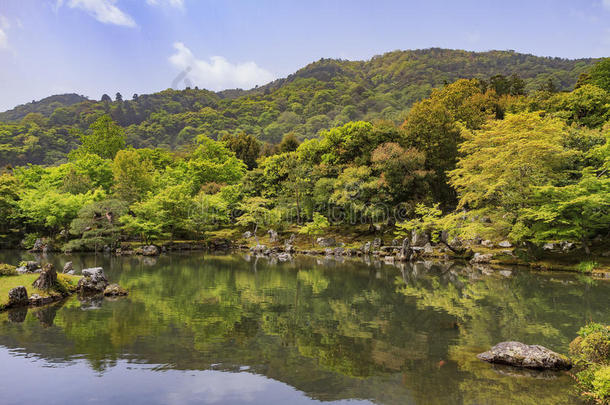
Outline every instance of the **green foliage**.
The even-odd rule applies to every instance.
[[[578,271],[582,273],[591,273],[598,265],[598,263],[594,261],[581,261],[577,266]]]
[[[580,328],[578,332],[578,337],[570,343],[570,352],[579,370],[577,376],[579,389],[584,397],[602,403],[606,403],[610,398],[610,327],[596,323],[590,323]]]
[[[610,92],[610,58],[604,58],[595,64],[594,64],[589,73],[589,81],[593,84],[603,89],[608,92]]]
[[[593,392],[596,398],[602,401],[610,401],[610,366],[602,366],[597,369],[594,373],[593,378],[591,384],[593,388]]]
[[[321,214],[317,212],[313,213],[312,221],[305,224],[297,231],[301,234],[307,235],[313,238],[313,237],[324,234],[330,225],[326,217]]]
[[[81,139],[82,144],[78,151],[82,153],[90,153],[95,154],[105,159],[114,159],[117,152],[125,147],[125,139],[124,130],[107,115],[103,115],[90,125],[88,133],[82,134]]]
[[[18,274],[16,271],[16,267],[8,264],[2,263],[0,263],[0,277],[5,276],[13,276]]]
[[[402,237],[402,238],[411,236],[412,231],[415,231],[431,235],[434,242],[438,242],[440,233],[443,229],[441,227],[442,222],[441,220],[442,212],[439,208],[440,203],[430,207],[420,203],[416,205],[415,212],[416,218],[411,220],[396,224],[396,236]]]
[[[118,219],[127,213],[128,206],[126,202],[120,200],[110,199],[98,201],[86,205],[79,210],[78,215],[70,224],[70,234],[80,237],[67,243],[63,248],[68,251],[79,250],[91,250],[96,251],[100,250],[105,246],[116,247],[118,241],[120,237],[121,225]]]
[[[108,116],[125,130],[125,143],[137,148],[161,146],[176,150],[191,143],[201,134],[217,139],[226,133],[245,133],[259,140],[278,144],[286,134],[293,133],[299,140],[315,137],[319,131],[342,125],[350,121],[387,119],[399,124],[412,104],[430,95],[430,90],[462,78],[474,78],[486,81],[496,94],[520,94],[540,88],[551,80],[559,91],[573,89],[577,79],[594,61],[589,59],[573,60],[537,57],[508,51],[472,52],[433,48],[424,50],[390,52],[362,62],[322,59],[303,68],[288,77],[248,91],[233,90],[216,93],[198,89],[166,90],[148,95],[140,95],[130,100],[105,97],[100,101],[93,101],[77,95],[60,95],[24,105],[0,114],[0,120],[11,124],[0,124],[0,162],[15,164],[49,164],[65,161],[65,155],[78,146],[78,135],[102,116]],[[115,148],[104,145],[99,153],[111,160]],[[253,167],[252,159],[244,159],[249,168]],[[28,113],[38,114],[25,119]]]
[[[112,172],[114,177],[114,191],[117,196],[127,202],[133,202],[141,200],[146,194],[154,189],[153,165],[147,158],[137,151],[132,149],[118,151],[114,159]]]

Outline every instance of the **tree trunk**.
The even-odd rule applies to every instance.
[[[256,243],[257,247],[258,246],[260,245],[259,240],[256,234],[258,227],[258,223],[255,224],[255,230],[254,228],[253,235],[255,239]]]

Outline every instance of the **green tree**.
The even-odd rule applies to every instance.
[[[152,191],[154,186],[153,169],[151,162],[140,154],[137,150],[131,149],[119,151],[116,155],[112,167],[112,171],[114,178],[114,192],[120,198],[129,203],[141,200],[145,196],[147,192]]]
[[[567,127],[561,120],[549,117],[542,117],[537,113],[522,113],[507,116],[503,121],[491,121],[478,131],[463,131],[465,140],[460,147],[461,157],[455,170],[449,172],[450,184],[458,191],[459,199],[458,207],[473,210],[484,210],[478,215],[488,215],[507,226],[509,231],[517,222],[520,210],[526,207],[526,203],[536,186],[552,185],[566,179],[566,173],[561,170],[567,166],[570,157],[574,156],[575,152],[565,149],[562,143],[567,136]]]
[[[582,177],[578,183],[565,186],[557,186],[549,185],[540,187],[535,190],[531,200],[531,207],[525,209],[523,215],[524,221],[531,223],[528,237],[536,241],[563,240],[581,242],[584,250],[589,253],[589,240],[599,234],[603,237],[610,227],[610,176],[606,174],[598,176],[592,168],[586,168],[583,172]]]
[[[118,220],[128,211],[128,206],[125,202],[114,199],[104,199],[84,206],[80,209],[77,216],[70,224],[70,233],[79,237],[71,241],[63,248],[66,250],[92,250],[97,251],[103,248],[104,246],[117,247],[120,236],[122,224]]]
[[[222,137],[222,140],[229,150],[233,151],[237,157],[245,163],[249,169],[256,167],[256,160],[259,158],[261,150],[260,142],[256,138],[251,135],[249,135],[242,131],[234,135],[227,134]]]
[[[589,79],[592,84],[597,86],[603,89],[608,92],[610,92],[610,58],[603,58],[592,67],[589,73]]]
[[[103,115],[96,120],[89,128],[88,132],[81,135],[81,140],[82,144],[80,150],[87,153],[92,153],[106,159],[114,159],[117,152],[125,147],[125,137],[123,128],[113,122],[111,118],[107,115]]]
[[[315,236],[323,235],[330,225],[326,217],[318,212],[313,213],[312,221],[305,224],[297,231],[301,234],[307,235],[311,237],[312,247],[314,244],[314,240]]]

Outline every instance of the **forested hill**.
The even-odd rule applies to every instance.
[[[63,94],[50,96],[43,99],[18,106],[10,110],[0,113],[0,121],[9,122],[15,122],[21,120],[30,113],[39,113],[48,118],[57,108],[70,106],[88,100],[87,97],[73,93]]]
[[[314,137],[319,131],[357,120],[384,119],[402,123],[412,103],[428,96],[432,88],[440,87],[459,78],[478,78],[484,81],[483,85],[495,89],[496,93],[518,95],[544,89],[548,91],[572,90],[580,74],[594,63],[593,59],[572,60],[532,56],[509,51],[473,52],[435,49],[390,52],[367,61],[353,61],[325,59],[312,63],[288,77],[251,90],[228,90],[216,93],[201,89],[167,90],[148,95],[134,95],[128,100],[121,95],[103,96],[101,101],[91,101],[77,95],[52,96],[39,102],[25,104],[0,115],[0,150],[0,164],[51,163],[65,160],[66,153],[78,146],[79,132],[85,131],[101,114],[108,114],[126,130],[127,143],[136,147],[164,147],[174,149],[191,143],[197,135],[204,134],[216,140],[228,133],[244,132],[266,142],[278,143],[286,133],[292,133],[301,139]]]

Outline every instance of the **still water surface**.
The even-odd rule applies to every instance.
[[[399,266],[353,261],[338,261],[304,257],[285,264],[240,255],[214,256],[198,254],[176,254],[153,258],[82,255],[47,257],[60,268],[70,259],[76,268],[103,266],[110,280],[131,290],[128,298],[82,302],[74,297],[51,307],[0,313],[0,404],[242,404],[376,403],[383,404],[551,404],[576,403],[571,376],[560,373],[525,373],[480,362],[475,355],[503,339],[540,344],[564,353],[579,327],[590,320],[610,323],[609,301],[610,283],[570,274],[540,273],[516,269],[493,271],[433,262]],[[0,252],[0,262],[15,263],[30,256],[15,252]]]

